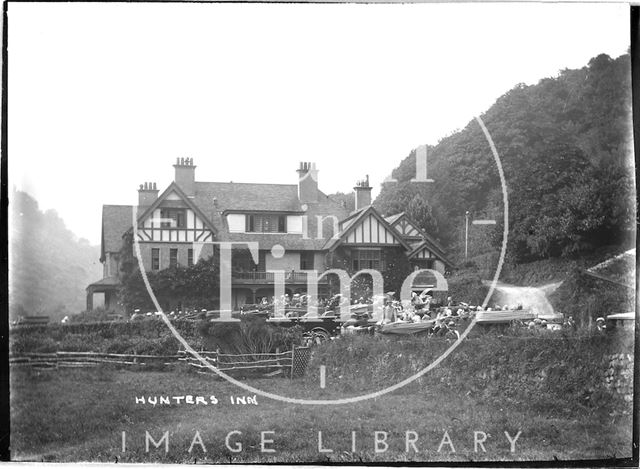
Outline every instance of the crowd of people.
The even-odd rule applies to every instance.
[[[447,297],[446,301],[442,302],[435,301],[433,295],[433,290],[426,289],[420,293],[413,292],[409,302],[402,302],[395,299],[395,292],[390,292],[385,295],[385,315],[382,321],[389,322],[399,321],[410,322],[416,322],[432,320],[440,320],[446,318],[468,318],[478,311],[504,310],[508,309],[517,310],[522,310],[522,305],[504,306],[496,305],[492,307],[473,306],[464,302],[455,302],[451,296]]]
[[[350,306],[352,322],[362,325],[375,319],[379,325],[395,323],[418,323],[432,321],[435,329],[447,326],[453,326],[458,320],[473,317],[478,311],[493,311],[522,310],[523,306],[519,304],[512,305],[474,306],[464,302],[455,302],[450,295],[443,301],[442,297],[436,298],[432,289],[426,289],[421,292],[412,291],[410,300],[398,300],[395,292],[388,292],[381,297],[363,296],[356,300],[344,298],[340,293],[329,297],[313,297],[307,293],[286,294],[278,298],[274,296],[260,298],[258,304],[247,305],[242,309],[248,313],[258,313],[273,316],[276,307],[282,307],[286,317],[294,318],[304,316],[307,312],[309,306],[315,306],[320,316],[340,316],[340,309],[345,306],[345,302]],[[191,318],[206,316],[207,310],[192,309],[187,311],[172,311],[166,314],[171,318]],[[550,328],[545,319],[536,318],[522,324],[530,328]],[[139,319],[160,314],[151,312],[143,313],[136,309],[131,319]],[[383,305],[383,316],[374,318],[374,303]],[[575,323],[571,317],[564,324],[575,327]]]
[[[314,298],[310,295],[297,293],[293,295],[286,294],[277,299],[275,296],[267,297],[262,297],[257,305],[247,305],[242,309],[256,309],[259,311],[273,311],[278,307],[282,307],[287,311],[285,314],[290,317],[298,314],[302,310],[306,310],[309,306],[313,306],[317,307],[319,311],[327,311],[339,305],[332,302],[333,298]]]
[[[351,318],[342,326],[367,327],[373,324],[382,325],[397,323],[420,323],[431,322],[435,331],[455,328],[459,321],[470,318],[480,311],[494,311],[523,310],[522,304],[508,305],[495,304],[491,307],[474,306],[464,302],[455,302],[451,296],[443,300],[435,297],[432,289],[426,289],[421,292],[412,292],[410,300],[397,300],[395,292],[388,292],[380,297],[361,297],[356,300],[349,300],[338,294],[328,297],[315,298],[305,293],[287,294],[280,297],[262,297],[257,305],[246,305],[244,311],[248,313],[258,313],[273,317],[276,307],[283,307],[284,315],[290,318],[301,317],[308,313],[308,306],[315,306],[320,316],[340,316],[341,307],[345,307],[345,302],[350,306]],[[524,321],[522,325],[530,329],[575,328],[575,322],[571,316],[559,322],[537,317],[528,321]],[[207,310],[192,309],[167,312],[168,318],[182,318],[193,319],[207,316]],[[142,312],[136,309],[130,319],[133,320],[158,316],[157,312]],[[382,317],[374,317],[374,303],[378,304],[382,303]],[[603,328],[604,318],[598,318],[597,325],[599,329]]]
[[[433,290],[427,289],[421,292],[413,292],[410,301],[397,301],[395,292],[388,292],[382,298],[370,297],[361,297],[356,300],[352,300],[348,303],[353,307],[361,305],[370,305],[377,301],[383,301],[385,311],[383,320],[387,322],[402,321],[417,321],[436,319],[440,317],[468,317],[477,311],[512,310],[522,309],[522,305],[495,305],[491,307],[473,306],[463,302],[454,302],[452,297],[448,297],[445,302],[434,300]],[[330,297],[320,297],[314,298],[310,295],[297,293],[293,295],[286,294],[278,298],[274,296],[268,297],[262,297],[257,305],[246,305],[243,309],[272,310],[276,307],[281,306],[286,310],[305,309],[309,306],[315,306],[322,312],[338,311],[345,301],[341,294],[337,294]]]

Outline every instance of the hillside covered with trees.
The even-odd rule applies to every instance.
[[[54,210],[41,211],[36,200],[26,193],[14,190],[9,199],[9,284],[10,321],[26,315],[48,315],[53,320],[60,320],[66,315],[78,313],[86,308],[85,288],[88,284],[102,277],[102,267],[99,261],[100,253],[99,247],[90,245],[86,239],[79,239],[65,226],[64,222]]]
[[[519,84],[498,99],[481,117],[494,142],[502,164],[508,190],[509,218],[508,256],[511,261],[523,262],[554,257],[573,257],[605,245],[628,244],[635,236],[635,190],[631,119],[631,92],[630,59],[628,53],[615,59],[603,54],[592,59],[581,69],[560,71],[556,77],[543,79],[531,86]],[[502,240],[503,222],[502,192],[498,171],[489,144],[475,118],[464,128],[428,147],[428,176],[433,183],[411,183],[416,174],[415,152],[410,153],[391,174],[400,182],[384,184],[374,204],[386,215],[404,210],[445,245],[455,260],[462,261],[464,256],[465,211],[470,211],[470,220],[482,218],[496,219],[497,225],[469,225],[469,257],[497,251]]]

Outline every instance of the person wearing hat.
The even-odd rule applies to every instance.
[[[421,297],[415,292],[412,292],[411,305],[412,305],[416,315],[420,316],[418,317],[423,317],[425,314],[425,303]]]
[[[565,326],[569,328],[576,329],[576,324],[572,316],[569,316],[565,323]]]
[[[445,316],[443,312],[444,311],[439,311],[436,315],[434,324],[432,329],[432,333],[437,336],[442,335],[443,331],[443,327],[445,322]]]
[[[430,288],[426,288],[425,291],[424,289],[420,295],[420,297],[424,299],[427,296],[433,296],[433,292]]]
[[[395,309],[393,305],[394,296],[395,292],[387,292],[384,299],[383,320],[383,324],[391,323],[396,321]]]
[[[431,304],[433,299],[432,292],[431,290],[425,290],[420,295],[422,299],[423,303],[423,310],[425,314],[426,315],[430,317],[431,317]]]

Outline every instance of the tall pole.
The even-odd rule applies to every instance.
[[[467,260],[468,256],[468,227],[469,215],[469,211],[466,211],[465,214],[465,260]]]

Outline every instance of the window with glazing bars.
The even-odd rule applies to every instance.
[[[177,266],[178,262],[178,249],[171,248],[169,254],[169,267],[173,268]]]
[[[187,264],[189,267],[193,266],[194,262],[193,261],[193,249],[189,248],[187,252]]]
[[[353,270],[358,271],[358,270],[367,269],[384,270],[383,263],[381,257],[381,250],[353,250],[352,253],[352,262]]]
[[[158,248],[152,248],[151,251],[151,266],[152,270],[159,270],[160,266],[160,249]]]
[[[286,233],[286,215],[256,214],[246,214],[246,232],[279,233]]]

